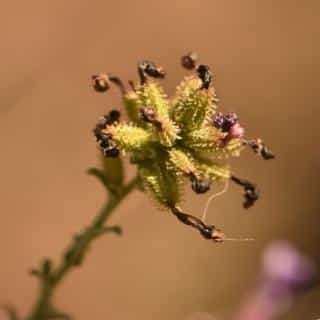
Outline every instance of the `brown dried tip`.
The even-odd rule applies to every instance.
[[[263,140],[259,138],[254,140],[248,141],[248,144],[254,152],[261,156],[263,159],[267,160],[274,159],[275,157],[274,153],[270,150],[268,146],[262,141]]]
[[[138,72],[140,79],[140,80],[143,85],[147,80],[146,76],[148,76],[154,78],[164,78],[166,74],[164,70],[161,66],[158,66],[154,63],[150,61],[145,60],[138,63]]]
[[[208,89],[211,83],[212,79],[212,74],[210,70],[209,66],[205,65],[199,65],[196,70],[198,75],[198,76],[202,82],[202,86],[201,89]]]
[[[178,208],[174,206],[169,206],[173,214],[183,223],[199,231],[199,232],[204,238],[208,240],[212,240],[215,242],[222,242],[225,238],[224,234],[223,232],[212,225],[207,225],[200,219],[192,215],[187,214],[183,212]]]
[[[110,87],[110,83],[109,76],[106,74],[99,74],[97,75],[93,75],[92,78],[92,84],[95,91],[99,92],[103,92],[107,91]]]
[[[247,180],[236,177],[232,175],[231,178],[232,181],[242,187],[244,191],[244,201],[243,206],[246,210],[247,209],[253,206],[260,196],[260,192],[257,186],[251,182]]]
[[[181,57],[181,64],[185,69],[190,70],[194,69],[196,68],[196,64],[198,59],[198,57],[197,53],[193,52],[188,53],[188,54]]]
[[[150,123],[154,123],[156,121],[157,117],[157,113],[155,109],[153,107],[149,106],[146,106],[140,109],[140,111],[141,117],[143,121]]]

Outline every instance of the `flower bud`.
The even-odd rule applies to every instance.
[[[217,112],[214,121],[214,126],[219,129],[220,129],[224,132],[228,132],[232,126],[234,126],[238,121],[239,120],[237,114],[235,113],[229,113],[225,115],[221,112]]]

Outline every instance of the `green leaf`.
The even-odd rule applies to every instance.
[[[114,233],[120,236],[121,234],[122,236],[122,228],[120,226],[116,225],[114,226],[107,226],[103,227],[98,230],[97,231],[95,235],[95,236],[99,236],[106,233]]]
[[[108,183],[105,175],[103,171],[97,168],[91,167],[93,168],[89,168],[87,171],[88,174],[94,176],[108,189]]]
[[[44,259],[44,260],[42,264],[42,272],[43,276],[48,277],[50,276],[52,268],[52,261],[48,258]]]

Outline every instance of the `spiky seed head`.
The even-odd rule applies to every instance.
[[[105,156],[112,157],[129,154],[132,162],[137,165],[139,174],[145,190],[149,192],[160,205],[171,210],[182,200],[182,185],[186,179],[191,179],[191,188],[197,193],[203,193],[209,190],[210,186],[217,181],[225,181],[232,178],[230,167],[220,161],[229,157],[239,156],[245,144],[244,129],[239,123],[238,116],[234,113],[223,114],[217,111],[217,104],[218,100],[212,82],[212,74],[209,67],[203,64],[197,65],[195,54],[190,54],[183,57],[181,61],[182,65],[189,70],[194,69],[195,74],[185,78],[177,88],[175,96],[170,100],[160,85],[153,79],[162,78],[166,75],[163,69],[152,62],[145,60],[137,65],[141,83],[131,84],[132,91],[122,90],[124,104],[129,118],[129,122],[121,121],[119,111],[113,111],[99,120],[94,131],[97,141]],[[244,188],[245,206],[249,206],[255,202],[259,195],[257,189],[245,184],[240,180],[239,184]],[[111,77],[102,74],[92,77],[94,88],[98,91],[107,91]],[[264,144],[260,143],[255,150],[265,158],[271,157],[270,151]],[[223,238],[217,229],[203,230],[204,234],[219,241]],[[111,83],[119,84],[118,78],[113,77]]]

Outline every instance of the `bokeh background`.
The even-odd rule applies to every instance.
[[[111,223],[122,224],[124,237],[108,235],[95,243],[83,267],[73,272],[58,289],[56,299],[58,306],[74,315],[76,319],[184,319],[193,312],[202,311],[224,316],[235,309],[246,291],[254,282],[263,248],[274,239],[288,239],[319,263],[319,186],[319,132],[320,69],[319,18],[320,2],[316,0],[249,1],[245,0],[168,1],[92,1],[70,0],[42,1],[38,0],[20,1],[2,2],[0,17],[1,55],[0,104],[0,141],[1,145],[0,168],[1,221],[0,226],[0,303],[14,303],[22,315],[27,313],[35,297],[38,283],[27,273],[44,255],[57,258],[74,233],[90,222],[104,200],[103,188],[92,178],[85,175],[85,168],[97,165],[97,150],[91,131],[98,117],[113,107],[121,107],[119,94],[115,89],[105,94],[97,94],[90,88],[90,75],[102,71],[114,72],[124,79],[136,79],[136,61],[147,58],[163,65],[169,74],[163,85],[171,94],[184,73],[179,64],[180,55],[194,49],[199,53],[201,62],[211,65],[222,110],[238,112],[249,136],[264,138],[277,154],[276,161],[265,162],[247,150],[234,164],[237,173],[258,183],[262,190],[261,200],[249,212],[241,208],[242,195],[238,188],[232,186],[228,193],[216,200],[210,209],[209,221],[221,227],[230,236],[248,236],[256,238],[256,242],[231,242],[218,246],[202,240],[199,235],[179,223],[170,215],[156,210],[146,196],[138,192],[132,193],[114,215]],[[320,319],[320,290],[315,288],[297,301],[285,319]],[[185,206],[192,214],[200,214],[207,196],[196,196],[188,191]],[[134,174],[134,168],[128,166],[128,176]]]

